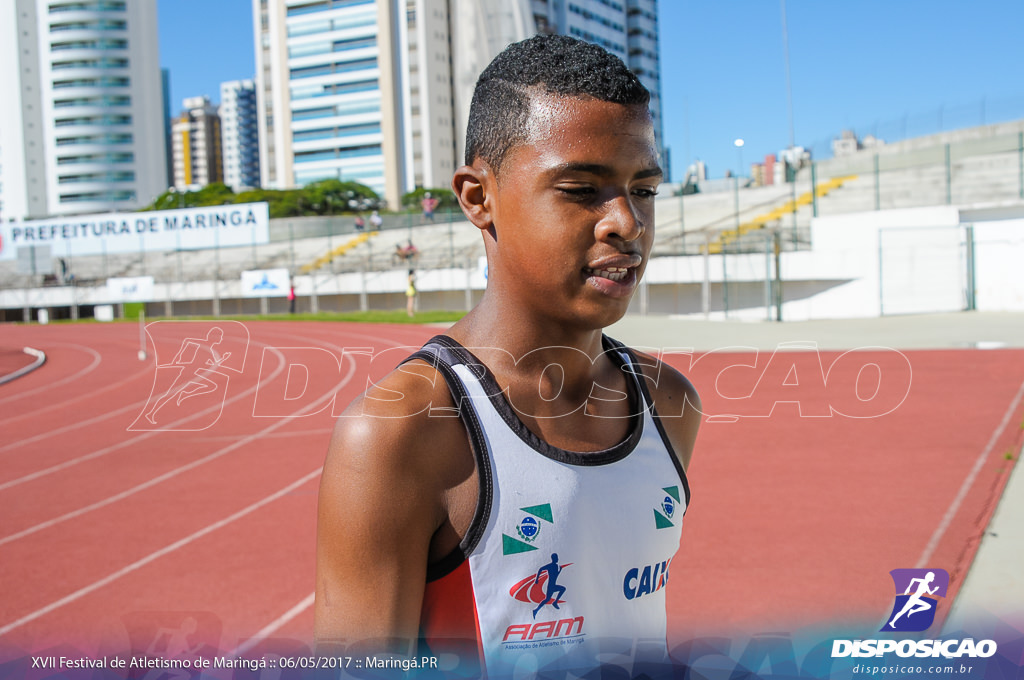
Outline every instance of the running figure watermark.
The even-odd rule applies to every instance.
[[[181,366],[182,370],[165,394],[155,403],[145,417],[151,424],[156,424],[155,414],[169,401],[176,398],[176,405],[180,405],[186,399],[216,391],[220,386],[208,377],[219,368],[231,355],[230,351],[221,354],[215,347],[223,341],[224,333],[220,327],[213,327],[204,338],[187,338],[183,340],[179,351],[170,363],[161,366]],[[201,362],[202,354],[199,350],[206,350],[212,357]]]
[[[210,427],[219,419],[227,398],[232,376],[239,377],[244,370],[249,341],[248,331],[241,322],[220,320],[215,322],[160,321],[147,324],[146,331],[157,358],[150,396],[129,431],[199,431]]]
[[[906,602],[901,610],[892,619],[889,623],[889,626],[895,628],[895,624],[898,619],[905,614],[909,617],[916,613],[931,609],[934,605],[921,597],[925,594],[932,595],[940,588],[937,585],[932,588],[927,587],[935,580],[935,572],[929,571],[925,577],[912,579],[903,595],[910,594],[911,589],[917,584],[916,590]]]

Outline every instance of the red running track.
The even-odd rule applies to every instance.
[[[0,348],[0,379],[30,365],[36,360],[34,356],[26,353],[21,348],[17,348],[4,346]]]
[[[333,417],[349,400],[432,334],[432,328],[329,323],[201,322],[149,327],[157,346],[156,360],[138,361],[138,330],[129,324],[5,328],[4,348],[32,345],[48,353],[46,366],[0,388],[4,435],[0,449],[0,660],[62,644],[96,654],[111,650],[166,652],[182,630],[225,653],[267,635],[299,648],[311,638],[316,490]],[[714,632],[746,634],[814,626],[876,626],[889,612],[893,598],[890,569],[923,566],[948,569],[953,584],[941,616],[959,587],[1012,467],[1005,454],[1020,451],[1024,351],[886,351],[860,353],[710,354],[666,357],[694,379],[712,421],[704,423],[690,474],[693,499],[669,585],[671,635],[678,640]],[[163,395],[171,379],[166,368],[186,337],[205,338],[215,324],[226,330],[220,353],[231,352],[212,379],[217,389],[202,395],[201,380],[183,386],[196,394],[163,406],[147,426],[150,392]],[[373,359],[341,351],[357,346],[384,353]],[[311,371],[289,367],[299,356]]]

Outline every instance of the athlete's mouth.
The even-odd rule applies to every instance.
[[[583,271],[589,276],[596,276],[618,282],[624,280],[629,274],[630,267],[606,267],[597,269],[586,267]]]

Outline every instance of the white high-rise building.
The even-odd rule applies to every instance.
[[[661,139],[656,0],[318,0],[253,0],[257,59],[261,172],[264,185],[283,189],[330,177],[367,183],[396,207],[400,195],[418,186],[433,187],[447,186],[455,168],[462,163],[470,103],[477,76],[506,45],[539,32],[561,33],[599,44],[623,59],[650,90],[657,138]]]
[[[0,109],[0,215],[4,219],[124,210],[144,206],[168,187],[155,0],[7,0],[0,4],[0,88],[5,100]]]
[[[658,40],[657,0],[530,0],[538,32],[566,35],[600,45],[623,60],[650,92],[651,98],[650,105],[658,146],[662,146],[662,129],[660,71]],[[667,160],[661,164],[668,168]]]
[[[406,11],[404,72],[408,76],[404,82],[404,126],[408,141],[405,147],[406,187],[448,187],[454,170],[464,162],[465,137],[472,95],[478,76],[494,57],[508,44],[527,38],[535,33],[534,23],[527,0],[405,0]]]
[[[222,83],[220,89],[221,100],[219,109],[222,139],[221,151],[223,160],[224,182],[236,191],[243,188],[260,186],[260,171],[256,87],[253,80],[242,80]]]
[[[253,0],[259,97],[261,177],[268,188],[294,187],[329,178],[358,181],[395,200],[401,188],[398,168],[384,159],[401,158],[398,109],[399,99],[398,75],[395,62],[397,31],[391,0]]]
[[[371,187],[397,207],[401,195],[418,185],[446,186],[461,157],[470,97],[478,73],[505,45],[534,33],[527,0],[253,0],[259,108],[261,177],[265,186],[277,188],[299,186],[324,178],[359,181]]]

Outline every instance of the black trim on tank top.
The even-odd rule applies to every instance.
[[[438,335],[427,344],[435,343],[443,345],[458,358],[458,362],[466,366],[481,383],[493,407],[513,433],[528,446],[547,458],[575,466],[598,466],[618,462],[630,454],[640,441],[643,433],[643,409],[649,408],[649,402],[643,405],[639,388],[642,384],[634,377],[626,380],[631,422],[629,431],[623,440],[607,449],[590,452],[572,451],[553,446],[539,437],[520,420],[489,368],[466,348],[449,336]],[[618,349],[618,342],[602,335],[603,346],[610,359],[621,369],[625,369],[626,361]],[[628,375],[632,375],[632,370],[623,370]]]
[[[485,437],[476,412],[471,406],[469,396],[463,384],[442,355],[447,353],[447,348],[431,340],[401,363],[419,359],[430,365],[443,376],[451,394],[460,419],[467,430],[478,473],[478,499],[472,522],[466,534],[453,550],[436,562],[427,565],[426,582],[436,581],[456,570],[474,550],[482,537],[488,521],[493,501],[493,475]],[[470,408],[463,408],[463,404],[470,404]]]
[[[649,410],[653,421],[664,445],[680,477],[685,494],[686,502],[684,512],[689,508],[691,494],[687,475],[671,442],[662,424],[653,400],[645,382],[646,378],[641,369],[641,365],[633,351],[629,348],[615,340],[609,339],[623,352],[628,355],[633,374]]]

